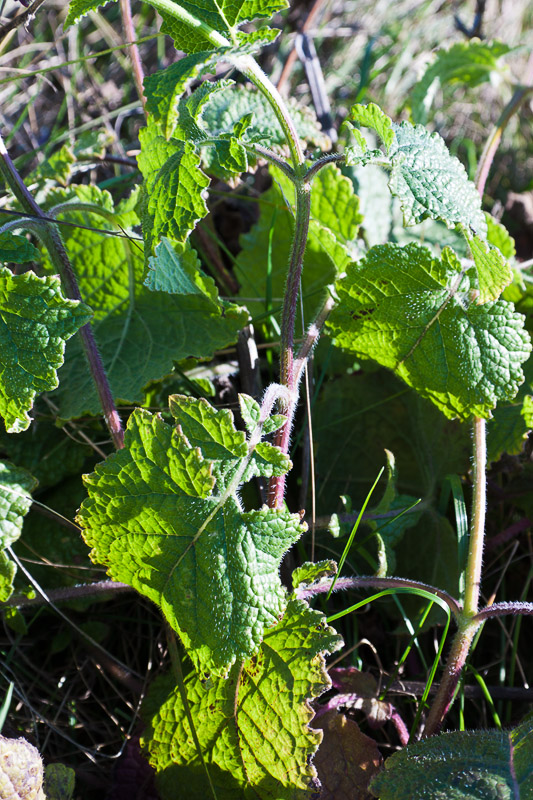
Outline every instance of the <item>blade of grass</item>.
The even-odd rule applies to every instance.
[[[380,479],[384,471],[384,467],[382,467],[363,504],[357,519],[353,527],[349,538],[339,562],[338,571],[334,579],[326,597],[326,601],[329,600],[337,579],[340,575],[341,571],[358,529],[365,510],[376,486]]]
[[[4,700],[0,709],[0,734],[2,730],[10,708],[13,692],[14,687],[14,683],[10,681]]]

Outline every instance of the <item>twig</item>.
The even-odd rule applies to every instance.
[[[120,8],[123,26],[127,37],[131,43],[130,55],[134,79],[138,96],[141,103],[146,114],[146,99],[143,88],[144,78],[144,74],[138,46],[136,42],[136,34],[135,27],[133,23],[130,0],[120,0]]]
[[[297,52],[293,47],[287,58],[277,85],[278,91],[282,92],[284,86],[291,72],[297,57]],[[301,29],[300,33],[305,33],[309,31],[321,9],[324,2],[324,0],[315,0],[315,1]]]
[[[0,28],[0,39],[6,36],[11,31],[30,21],[39,7],[46,1],[44,0],[35,0],[29,7],[2,26]]]

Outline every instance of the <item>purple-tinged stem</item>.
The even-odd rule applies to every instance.
[[[121,421],[115,405],[103,363],[95,341],[91,325],[88,323],[80,329],[79,333],[83,347],[102,407],[105,421],[116,449],[121,449],[124,445],[124,437]],[[59,231],[55,225],[48,224],[42,229],[41,238],[49,253],[52,262],[60,275],[66,296],[73,300],[82,301],[81,295],[75,274],[67,254]],[[8,185],[25,210],[33,216],[42,219],[46,217],[23,182],[10,157],[0,135],[0,169]]]
[[[281,348],[280,383],[288,389],[288,399],[279,409],[287,418],[287,422],[276,434],[275,443],[284,453],[288,453],[291,429],[298,400],[298,380],[302,370],[295,370],[294,355],[294,342],[295,326],[301,277],[309,227],[310,213],[310,184],[300,181],[296,186],[295,228],[291,249],[283,307],[281,330]],[[284,502],[285,486],[285,475],[269,479],[269,507],[274,508],[281,508]]]
[[[522,601],[516,601],[512,602],[507,602],[495,603],[480,610],[473,619],[473,622],[481,623],[488,619],[500,617],[508,615],[526,615],[533,616],[533,603]]]
[[[462,608],[453,597],[446,592],[436,587],[417,581],[408,578],[390,577],[364,576],[365,577],[338,578],[335,583],[334,591],[367,588],[387,589],[394,588],[421,590],[432,593],[447,604],[455,618],[460,618],[462,614]],[[332,583],[331,579],[323,579],[309,585],[303,585],[295,590],[296,598],[305,599],[329,592]]]

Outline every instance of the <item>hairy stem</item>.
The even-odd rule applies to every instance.
[[[80,329],[79,333],[83,347],[102,407],[104,418],[114,444],[118,450],[124,446],[123,432],[120,418],[117,411],[101,357],[96,344],[90,322]],[[54,267],[60,275],[66,296],[70,299],[82,301],[81,295],[75,274],[67,254],[59,231],[55,225],[49,223],[40,230],[40,239],[46,247]],[[24,184],[11,159],[0,135],[0,170],[6,182],[27,213],[39,219],[44,219],[44,214]]]
[[[291,429],[298,400],[298,385],[301,369],[295,370],[294,355],[294,336],[301,277],[309,227],[310,215],[310,184],[299,181],[296,186],[295,228],[291,248],[283,306],[281,330],[280,383],[288,389],[288,400],[280,409],[287,417],[287,422],[276,434],[275,443],[284,453],[288,452]],[[284,502],[285,484],[285,475],[271,478],[269,485],[269,507],[280,508]]]
[[[444,670],[443,677],[427,718],[423,734],[424,738],[438,734],[443,722],[453,702],[462,671],[468,655],[475,634],[481,623],[466,619],[459,627],[454,637]]]
[[[486,423],[484,419],[475,418],[473,425],[473,483],[472,516],[470,529],[469,546],[465,576],[465,591],[464,614],[469,617],[474,616],[478,611],[484,542],[486,505]]]

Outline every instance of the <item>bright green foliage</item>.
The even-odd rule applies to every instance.
[[[352,164],[378,162],[390,170],[389,189],[400,200],[406,226],[414,225],[426,218],[443,220],[450,229],[459,224],[472,228],[477,234],[486,235],[485,217],[481,210],[481,201],[474,184],[469,181],[465,169],[458,159],[450,155],[444,141],[437,133],[431,134],[421,126],[414,126],[407,122],[393,123],[374,103],[368,106],[354,105],[349,119],[364,126],[371,126],[380,137],[384,136],[385,152],[368,149],[362,135],[352,128],[355,138],[355,145],[346,146],[347,163]]]
[[[452,251],[445,247],[441,260],[434,258],[426,248],[412,244],[403,248],[393,245],[377,246],[371,249],[365,259],[349,268],[347,276],[337,284],[340,303],[327,323],[335,335],[337,344],[365,358],[371,358],[393,370],[420,394],[432,400],[448,417],[466,420],[473,415],[488,417],[498,400],[512,399],[523,379],[521,364],[528,358],[531,348],[528,334],[523,329],[524,318],[515,312],[512,305],[504,301],[472,305],[472,276],[462,271],[460,262]]]
[[[323,578],[332,578],[337,574],[338,566],[336,562],[332,560],[325,560],[317,562],[306,562],[292,572],[292,586],[296,589],[303,584],[308,585]]]
[[[316,786],[316,771],[310,761],[322,738],[322,734],[309,728],[314,714],[307,702],[330,687],[323,656],[340,648],[342,640],[334,630],[326,625],[323,614],[310,608],[301,600],[291,599],[282,621],[265,632],[264,641],[258,653],[244,664],[234,666],[227,677],[203,683],[193,672],[185,681],[187,699],[196,733],[218,800],[240,800],[244,797],[256,797],[262,800],[311,800]],[[186,785],[190,800],[203,800],[209,796],[209,786],[192,735],[180,692],[172,680],[155,688],[163,701],[153,714],[145,738],[150,750],[150,761],[158,773],[157,784],[163,800],[174,800],[177,786]]]
[[[163,236],[155,251],[155,255],[148,258],[148,273],[143,285],[154,291],[163,291],[171,294],[198,295],[209,297],[215,305],[218,299],[216,288],[213,280],[202,274],[201,267],[196,251],[186,242],[185,244],[175,243]]]
[[[104,5],[106,0],[70,0],[69,9],[67,16],[64,23],[64,28],[66,29],[76,22],[91,11],[98,9],[100,6]]]
[[[144,85],[147,101],[146,108],[161,124],[163,134],[168,140],[172,136],[178,120],[181,98],[192,82],[198,78],[215,60],[220,60],[221,54],[218,49],[214,54],[210,52],[202,52],[191,54],[170,65],[166,69],[153,73],[145,78]]]
[[[286,200],[291,201],[293,197],[285,195],[278,185],[274,185],[259,198],[260,217],[258,223],[246,234],[241,237],[242,251],[237,255],[236,273],[241,286],[240,295],[247,298],[256,297],[258,302],[249,305],[253,317],[259,316],[262,311],[280,310],[285,286],[287,266],[294,227],[293,217],[288,209]],[[347,267],[354,242],[344,241],[344,234],[355,233],[361,218],[358,209],[358,204],[348,180],[341,175],[336,167],[323,169],[313,181],[314,209],[328,209],[328,199],[321,200],[321,189],[339,195],[343,200],[344,219],[338,219],[332,212],[326,219],[333,229],[327,228],[315,219],[311,220],[302,276],[305,321],[310,321],[323,301],[325,287],[334,281],[335,277]],[[281,187],[293,190],[284,181]],[[321,181],[322,173],[327,173]]]
[[[200,156],[196,151],[193,143],[172,138],[168,141],[161,135],[158,125],[150,118],[147,127],[140,131],[141,153],[138,158],[139,167],[145,179],[146,210],[147,216],[143,223],[143,232],[156,244],[162,236],[169,236],[183,242],[199,220],[206,216],[208,211],[203,194],[209,183],[209,179],[200,169]]]
[[[233,44],[248,44],[260,41],[270,41],[277,35],[267,28],[248,35],[238,29],[242,24],[259,17],[269,17],[281,9],[288,7],[286,0],[223,0],[219,3],[214,0],[184,0],[178,5],[202,23],[222,34]],[[199,26],[190,27],[169,14],[163,13],[162,32],[170,34],[174,40],[176,49],[191,53],[212,49],[216,46],[208,37],[208,33]]]
[[[261,410],[259,404],[252,398],[245,394],[239,394],[239,400],[241,415],[248,431],[251,435],[255,431],[259,423]],[[263,434],[268,435],[281,428],[286,421],[285,415],[276,414],[269,417],[263,425]]]
[[[509,264],[497,248],[485,242],[477,236],[471,236],[467,233],[467,238],[476,269],[478,278],[479,294],[477,302],[481,304],[491,300],[497,300],[505,287],[511,283],[513,276]]]
[[[128,403],[142,401],[144,387],[151,381],[158,380],[172,371],[174,362],[192,356],[200,358],[211,357],[214,351],[234,342],[238,332],[247,322],[248,311],[231,303],[219,301],[213,281],[195,267],[195,259],[189,257],[182,273],[188,276],[188,284],[179,283],[185,292],[169,294],[165,291],[152,291],[143,285],[144,261],[142,249],[138,242],[123,236],[123,231],[137,237],[131,230],[139,221],[135,211],[136,194],[118,206],[114,213],[109,194],[100,192],[100,204],[110,206],[110,217],[104,225],[109,229],[116,228],[120,236],[107,235],[66,225],[63,232],[67,248],[79,281],[81,293],[93,307],[95,320],[93,327],[115,399]],[[59,390],[60,414],[65,418],[77,417],[87,413],[98,414],[100,410],[98,398],[78,343],[74,340],[68,347]],[[161,269],[173,261],[170,242],[161,244],[146,280],[157,283],[161,278]],[[102,227],[102,218],[92,214],[69,212],[64,218],[93,227]],[[71,190],[79,200],[91,199],[85,192],[86,187],[76,187]],[[177,289],[178,285],[173,277],[172,286]]]
[[[203,115],[203,122],[212,135],[232,134],[239,121],[251,114],[252,116],[250,124],[242,133],[240,138],[244,141],[256,141],[277,151],[284,151],[287,145],[284,134],[271,106],[260,92],[237,85],[226,91],[213,96]],[[328,148],[330,144],[328,137],[321,131],[320,126],[312,110],[307,107],[298,105],[292,100],[288,100],[288,107],[299,137],[309,147],[314,147],[323,150]],[[209,158],[209,152],[206,152],[205,158]]]
[[[282,556],[303,531],[298,515],[267,509],[245,512],[237,495],[240,484],[254,475],[280,475],[291,463],[273,446],[259,442],[259,430],[252,442],[234,428],[231,412],[215,410],[205,401],[176,396],[172,400],[172,413],[180,424],[174,429],[157,417],[137,409],[130,418],[125,436],[125,448],[110,457],[85,479],[89,497],[81,506],[79,517],[87,544],[93,547],[92,559],[107,566],[112,578],[127,582],[159,605],[173,628],[179,633],[192,660],[201,674],[224,674],[233,663],[253,655],[260,643],[265,629],[276,622],[286,603],[278,572]]]
[[[474,39],[469,41],[455,43],[450,48],[437,51],[435,59],[412,90],[411,105],[413,120],[417,123],[425,124],[436,94],[440,88],[461,83],[473,88],[485,82],[499,80],[502,70],[502,58],[512,49],[499,41],[489,42]]]
[[[493,800],[531,800],[533,796],[533,777],[531,769],[533,758],[533,723],[530,717],[517,727],[509,731],[453,732],[412,744],[385,761],[385,768],[371,783],[371,792],[382,800],[429,800]]]
[[[0,602],[5,602],[12,592],[12,584],[16,569],[15,565],[8,557],[4,550],[18,539],[22,530],[23,519],[31,507],[32,500],[31,493],[37,486],[37,481],[29,472],[8,462],[0,461]]]
[[[490,214],[486,213],[485,216],[487,224],[487,242],[497,248],[506,259],[512,259],[515,255],[516,251],[514,239],[510,235],[505,227],[493,218]]]
[[[0,235],[0,262],[23,263],[39,259],[40,255],[38,250],[30,243],[26,237],[14,234],[10,232],[5,232]]]
[[[0,553],[0,602],[6,602],[13,592],[14,587],[13,583],[16,573],[16,565],[3,550]]]
[[[62,294],[59,278],[55,277],[40,278],[30,271],[20,275],[13,275],[9,269],[2,267],[0,271],[0,414],[4,419],[7,432],[19,432],[27,429],[30,423],[28,412],[32,406],[36,393],[53,389],[58,385],[56,370],[62,365],[66,340],[90,320],[91,310],[80,302],[65,299]]]
[[[311,198],[311,217],[334,234],[336,239],[350,250],[358,235],[359,227],[363,220],[359,205],[359,199],[355,193],[352,182],[340,172],[336,166],[331,165],[320,170],[313,180]]]
[[[217,491],[222,492],[227,489],[235,474],[240,469],[244,459],[249,458],[249,462],[240,478],[240,483],[246,482],[255,476],[269,477],[283,475],[291,469],[291,463],[289,457],[274,446],[266,442],[258,442],[251,453],[244,433],[235,429],[231,412],[224,410],[217,410],[204,399],[196,399],[181,395],[174,395],[169,398],[170,411],[191,446],[200,448],[204,457],[210,460],[217,483]],[[261,431],[264,435],[273,429],[266,421],[265,428]]]

